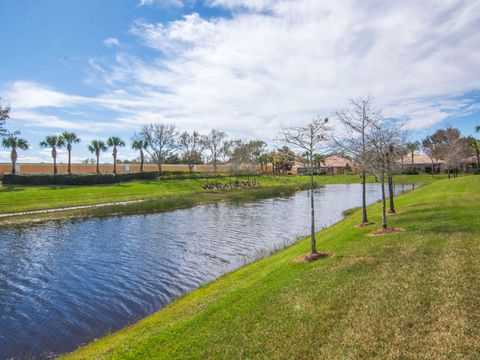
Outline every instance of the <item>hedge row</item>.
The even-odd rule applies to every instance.
[[[2,184],[7,185],[85,185],[110,184],[134,180],[157,180],[159,176],[158,172],[155,171],[151,172],[136,172],[116,174],[111,173],[105,174],[59,174],[55,175],[51,174],[4,174],[2,180]]]
[[[228,174],[218,173],[219,174],[211,173],[180,171],[165,171],[161,172],[155,171],[149,171],[147,172],[134,172],[114,174],[112,173],[88,174],[59,174],[55,175],[51,174],[3,174],[2,181],[2,185],[86,185],[109,184],[117,183],[135,180],[171,180],[192,179],[211,178],[226,177]]]

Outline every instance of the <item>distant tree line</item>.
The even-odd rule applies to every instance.
[[[345,136],[338,138],[329,135],[329,146],[321,152],[310,153],[304,149],[286,141],[275,150],[269,151],[265,142],[261,140],[253,140],[229,139],[225,132],[213,128],[208,134],[201,134],[197,131],[178,131],[174,125],[155,123],[144,125],[139,132],[134,134],[130,146],[140,154],[133,162],[139,163],[141,172],[146,163],[157,165],[160,172],[164,164],[187,164],[191,172],[198,164],[212,164],[216,174],[219,164],[229,164],[231,172],[238,172],[242,167],[255,172],[258,166],[263,171],[269,163],[273,173],[286,174],[290,172],[296,161],[308,165],[309,170],[318,173],[324,164],[327,153],[337,153],[351,160],[362,177],[362,183],[364,187],[366,175],[375,173],[372,167],[373,162],[371,155],[375,147],[372,138],[386,122],[380,112],[375,109],[370,98],[351,100],[350,107],[336,112],[333,117],[337,120]],[[473,137],[462,137],[459,130],[452,128],[438,130],[421,141],[407,142],[406,132],[399,130],[394,144],[390,144],[389,166],[397,172],[397,162],[404,164],[405,158],[410,158],[413,170],[415,152],[421,149],[432,159],[432,169],[434,159],[446,161],[448,175],[456,176],[458,163],[467,156],[475,155],[480,166],[480,142]],[[73,132],[66,131],[61,134],[47,136],[39,143],[42,148],[50,149],[53,165],[53,173],[58,174],[57,159],[59,149],[66,149],[68,156],[67,172],[71,173],[72,152],[81,139]],[[19,131],[12,133],[8,132],[5,125],[10,116],[10,107],[0,105],[0,134],[3,146],[11,150],[12,173],[14,173],[19,150],[27,150],[30,145],[28,141],[20,136]],[[82,161],[84,163],[96,164],[96,172],[100,170],[99,163],[101,155],[110,149],[113,163],[113,172],[117,173],[118,156],[120,148],[125,147],[127,143],[116,135],[105,140],[95,139],[88,144],[88,149],[95,158]],[[387,182],[391,188],[392,179],[389,174]],[[368,219],[365,214],[363,222],[367,223]],[[476,126],[476,131],[480,131],[480,126]]]

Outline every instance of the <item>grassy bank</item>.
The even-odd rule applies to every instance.
[[[398,214],[389,217],[392,225],[404,227],[407,232],[381,237],[366,237],[375,227],[358,229],[353,227],[361,219],[358,211],[340,223],[319,233],[319,249],[333,253],[334,257],[308,264],[298,264],[291,261],[309,249],[309,239],[303,240],[288,249],[229,274],[185,296],[159,312],[132,326],[94,342],[65,357],[74,359],[123,358],[135,359],[156,358],[170,359],[295,358],[426,358],[458,358],[477,359],[480,352],[480,239],[480,176],[443,180],[403,195],[397,200]],[[371,207],[371,219],[380,223],[380,209],[378,204]]]
[[[177,196],[189,196],[206,192],[201,189],[203,184],[217,180],[208,179],[188,180],[154,181],[139,181],[110,185],[84,186],[44,186],[28,187],[16,186],[0,188],[0,213],[10,213],[24,211],[48,209],[84,205],[145,199],[149,200]],[[262,176],[258,179],[263,187],[284,186],[294,186],[307,183],[308,178],[300,176]],[[319,184],[342,183],[350,183],[359,182],[360,178],[355,175],[320,176],[316,179]],[[431,176],[419,175],[417,176],[404,176],[398,177],[398,182],[410,183],[415,182],[427,183],[431,181]],[[228,178],[218,179],[218,182],[229,182]],[[371,177],[368,181],[375,181]]]

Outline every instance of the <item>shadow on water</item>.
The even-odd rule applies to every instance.
[[[291,244],[309,232],[309,195],[307,190],[289,195],[246,202],[225,201],[200,205],[192,208],[154,214],[64,221],[53,221],[40,224],[0,229],[0,339],[0,358],[33,356],[41,358],[75,349],[80,345],[130,324],[160,309],[176,298],[228,272]],[[317,202],[316,215],[317,229],[328,226],[342,219],[344,210],[361,205],[360,184],[344,185],[325,185],[315,190]],[[369,204],[381,198],[378,184],[367,184]],[[398,186],[396,192],[412,189],[407,186]]]

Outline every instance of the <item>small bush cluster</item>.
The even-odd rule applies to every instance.
[[[248,180],[250,181],[237,181],[229,183],[211,183],[203,185],[202,188],[205,190],[225,190],[242,188],[246,188],[257,187],[261,185],[256,181],[252,181]]]
[[[2,184],[5,185],[87,185],[110,184],[135,180],[157,180],[159,177],[159,172],[155,171],[150,172],[135,172],[115,174],[110,173],[106,174],[59,174],[55,175],[49,174],[5,174],[2,178]]]

